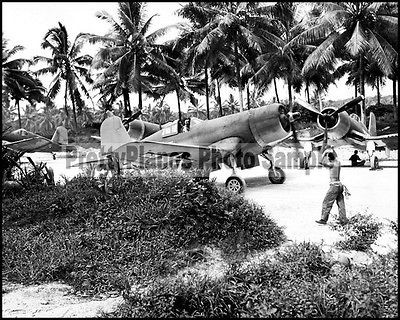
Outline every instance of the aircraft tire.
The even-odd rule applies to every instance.
[[[238,194],[243,192],[244,188],[244,184],[241,179],[235,176],[231,176],[226,180],[225,187],[229,190],[233,192]]]
[[[286,176],[284,172],[281,168],[277,167],[275,167],[275,172],[271,169],[269,170],[268,177],[271,183],[274,184],[281,184],[285,182]]]

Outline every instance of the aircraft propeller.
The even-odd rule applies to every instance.
[[[295,143],[297,143],[299,142],[297,134],[297,130],[295,125],[295,121],[299,119],[301,115],[300,114],[299,112],[288,112],[288,114],[287,115],[289,120],[290,126]]]
[[[316,114],[322,118],[324,126],[324,140],[325,144],[327,143],[328,135],[328,124],[330,121],[334,121],[335,117],[340,113],[347,110],[357,104],[363,100],[365,96],[361,95],[348,102],[342,106],[332,112],[321,112],[315,108],[315,107],[304,101],[302,99],[296,98],[296,102],[298,102],[301,106],[310,111]]]
[[[139,110],[128,118],[124,118],[122,121],[123,125],[126,125],[138,118],[142,113],[141,110]]]

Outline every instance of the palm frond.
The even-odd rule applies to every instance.
[[[114,31],[121,34],[125,37],[128,38],[129,36],[119,23],[116,21],[115,20],[110,14],[103,10],[103,11],[96,12],[96,17],[106,21],[109,23]]]
[[[90,94],[85,85],[81,80],[79,76],[75,74],[75,77],[79,85],[80,90],[85,94],[85,95],[92,103],[94,106],[94,103]]]
[[[370,51],[373,57],[375,62],[376,62],[380,69],[384,74],[386,76],[390,75],[393,71],[394,67],[394,63],[399,55],[394,48],[382,37],[377,34],[376,37],[374,33],[370,32]]]
[[[284,50],[287,50],[285,49],[294,45],[303,45],[312,43],[316,43],[317,41],[321,39],[325,39],[328,37],[330,33],[334,31],[334,29],[331,23],[325,22],[323,22],[320,24],[312,27],[302,32],[294,37],[284,46]]]
[[[315,49],[305,61],[302,70],[303,74],[308,72],[311,68],[315,68],[321,65],[327,64],[333,62],[335,58],[334,53],[334,48],[333,44],[340,36],[340,34],[334,31],[322,44]]]
[[[365,33],[359,21],[357,21],[356,25],[353,31],[353,33],[351,37],[345,45],[345,47],[353,57],[357,55],[368,48],[368,41]]]
[[[51,64],[53,60],[54,59],[42,56],[34,56],[33,58],[33,62],[36,63],[40,62],[44,62],[48,64]]]
[[[397,27],[398,23],[398,17],[387,15],[380,14],[379,17],[379,19],[384,20],[384,21],[389,23],[392,24],[392,25]]]
[[[128,32],[126,33],[131,34],[132,34],[136,33],[137,27],[137,25],[135,25],[134,21],[132,21],[130,17],[126,15],[124,11],[119,9],[118,14],[121,20],[121,25],[125,27]]]
[[[242,26],[239,26],[239,28],[242,34],[242,39],[247,42],[248,46],[260,52],[261,52],[261,44],[263,43],[262,39],[253,33],[248,29]]]
[[[60,90],[61,86],[60,76],[58,74],[53,80],[51,84],[47,95],[50,99],[54,99],[58,94]]]
[[[25,49],[24,47],[20,45],[17,45],[12,48],[13,49],[8,50],[7,55],[9,57],[15,54],[20,51],[21,51]],[[3,45],[3,49],[4,51],[4,47]]]

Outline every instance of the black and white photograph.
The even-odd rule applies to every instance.
[[[2,318],[19,318],[393,318],[398,318],[398,2],[20,2],[2,1],[2,207]]]

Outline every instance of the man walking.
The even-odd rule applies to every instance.
[[[338,206],[339,212],[339,223],[343,225],[347,223],[348,221],[346,214],[343,191],[344,191],[344,187],[340,180],[340,174],[341,166],[340,161],[338,161],[336,153],[331,146],[331,150],[327,149],[323,152],[321,161],[320,162],[323,166],[329,168],[330,176],[330,185],[326,195],[323,201],[321,219],[316,221],[317,223],[322,224],[326,224],[331,210],[334,202],[336,201]]]

